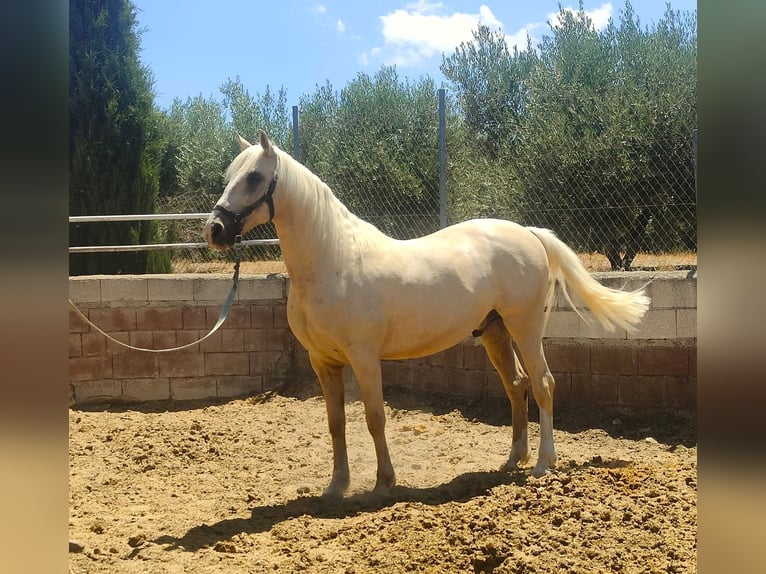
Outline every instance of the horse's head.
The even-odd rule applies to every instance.
[[[237,134],[240,150],[239,154],[225,171],[225,188],[206,223],[204,233],[208,246],[222,250],[231,247],[238,235],[243,235],[258,225],[269,222],[274,217],[274,207],[272,196],[277,183],[278,151],[271,143],[263,130],[259,130],[259,145],[253,145]]]

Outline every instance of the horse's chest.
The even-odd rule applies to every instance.
[[[336,356],[340,355],[340,336],[336,329],[339,310],[333,310],[332,303],[321,299],[313,300],[303,296],[291,293],[288,299],[287,308],[288,320],[291,330],[300,343],[309,351],[329,355]]]

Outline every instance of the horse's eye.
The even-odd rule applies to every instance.
[[[262,175],[257,172],[250,172],[246,177],[246,181],[249,186],[257,186],[263,179]]]

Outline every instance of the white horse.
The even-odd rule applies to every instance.
[[[605,328],[634,329],[650,303],[643,290],[627,292],[606,288],[590,276],[574,252],[550,231],[493,219],[479,219],[456,224],[419,239],[399,241],[353,215],[317,176],[269,141],[265,132],[259,131],[259,145],[253,145],[237,135],[241,152],[225,171],[225,190],[203,229],[209,246],[225,250],[243,233],[273,219],[290,281],[287,314],[291,330],[306,349],[324,394],[333,449],[333,474],[324,495],[341,496],[350,484],[346,441],[343,366],[349,364],[357,378],[377,459],[376,492],[388,492],[396,483],[387,445],[380,359],[405,359],[433,354],[453,346],[475,330],[501,378],[512,407],[512,445],[505,469],[514,469],[529,460],[527,394],[529,381],[540,412],[540,447],[533,475],[540,476],[556,463],[553,433],[554,382],[543,352],[543,332],[558,281],[570,306],[567,284]],[[511,343],[515,340],[525,369],[517,361]]]

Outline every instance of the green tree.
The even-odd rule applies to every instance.
[[[167,142],[175,148],[176,189],[178,194],[194,200],[201,205],[213,206],[209,202],[218,198],[222,190],[223,172],[237,150],[233,131],[226,119],[224,107],[217,100],[199,95],[182,101],[176,97],[168,111]]]
[[[695,248],[694,184],[691,131],[696,125],[696,28],[694,18],[667,9],[659,24],[643,30],[628,1],[618,24],[611,22],[603,32],[596,31],[582,9],[576,13],[561,9],[558,23],[540,45],[540,59],[529,80],[530,93],[519,156],[515,166],[520,180],[522,216],[529,223],[551,227],[579,249],[599,251],[607,256],[613,269],[629,268],[637,250],[656,251]]]
[[[331,148],[336,132],[340,102],[339,96],[327,80],[323,86],[317,86],[312,94],[305,95],[300,98],[300,114],[299,125],[301,156],[301,161],[319,174],[332,174],[333,153]]]
[[[69,116],[70,182],[70,214],[75,215],[93,215],[150,213],[154,211],[159,179],[158,117],[154,109],[150,72],[140,64],[138,57],[139,38],[136,29],[135,7],[127,0],[70,0],[69,54],[70,68]],[[70,273],[74,275],[160,272],[169,271],[169,255],[153,252],[70,255]],[[125,244],[150,243],[157,231],[150,222],[91,223],[70,225],[70,243],[74,245]]]
[[[337,195],[355,214],[372,222],[391,235],[405,238],[420,235],[438,229],[438,119],[436,90],[430,77],[413,82],[400,80],[395,68],[384,66],[372,76],[360,72],[338,95],[329,84],[318,88],[314,94],[301,99],[300,139],[304,163],[326,181]]]
[[[163,193],[176,203],[180,201],[204,211],[221,195],[224,170],[239,151],[234,135],[237,132],[254,142],[258,129],[265,129],[276,143],[283,147],[290,142],[290,126],[284,89],[280,89],[275,98],[267,85],[265,95],[252,97],[238,78],[228,80],[219,88],[223,97],[222,101],[201,95],[188,98],[184,101],[176,98],[164,116],[162,125],[165,150],[163,168]]]
[[[530,94],[527,102],[528,116],[523,127],[523,142],[514,166],[519,180],[519,201],[524,222],[552,228],[577,249],[586,250],[604,247],[591,244],[618,232],[605,218],[604,209],[621,200],[605,173],[614,172],[615,166],[606,152],[612,143],[609,136],[614,118],[605,110],[615,64],[608,46],[582,9],[576,13],[560,9],[558,25],[551,25],[551,35],[545,36],[539,47],[539,60],[529,79]]]
[[[223,95],[223,106],[231,119],[231,127],[250,141],[256,141],[258,129],[263,129],[269,134],[269,138],[283,148],[291,144],[292,134],[290,127],[290,119],[287,109],[287,97],[285,89],[281,86],[275,95],[267,84],[263,95],[257,93],[255,97],[251,96],[238,77],[234,79],[229,79],[220,87],[220,91]]]
[[[452,112],[453,108],[448,105],[447,127],[447,199],[448,223],[452,223],[478,217],[488,217],[501,218],[517,221],[521,220],[517,178],[509,160],[496,158],[484,152],[480,146],[474,144],[475,138],[473,130],[467,126],[459,114]]]
[[[256,141],[258,128],[265,129],[273,140],[282,147],[292,143],[285,91],[282,87],[275,95],[267,85],[264,95],[250,96],[240,79],[229,79],[220,86],[222,100],[200,95],[183,100],[176,98],[162,118],[163,148],[161,179],[164,206],[168,212],[208,212],[222,192],[224,170],[240,150],[234,136],[237,131],[251,141]],[[173,221],[163,225],[172,241],[185,242],[198,242],[201,238],[199,221]],[[267,225],[254,231],[253,235],[260,237],[274,237],[274,230]],[[185,259],[206,259],[206,254],[193,250],[179,253]],[[258,251],[272,253],[275,249],[268,247],[263,248],[247,247],[249,254]]]
[[[471,42],[462,44],[450,57],[443,57],[442,70],[452,83],[461,117],[452,133],[475,146],[450,143],[450,206],[454,218],[461,219],[476,214],[514,218],[525,224],[550,227],[578,249],[604,252],[614,268],[629,267],[636,250],[694,249],[696,229],[691,131],[696,125],[696,14],[673,12],[669,5],[661,21],[650,28],[642,28],[629,2],[625,3],[618,23],[611,21],[605,29],[597,32],[581,5],[577,11],[560,9],[557,20],[538,47],[509,51],[503,34],[480,26]]]
[[[461,43],[450,56],[442,56],[441,71],[451,83],[455,98],[450,100],[448,122],[448,209],[451,222],[477,217],[499,217],[515,220],[519,219],[516,177],[512,162],[520,144],[520,137],[527,114],[527,102],[529,95],[529,77],[537,61],[537,53],[532,49],[530,38],[526,50],[509,50],[504,33],[480,24],[471,41]]]
[[[526,50],[520,51],[515,47],[510,52],[504,34],[500,31],[494,31],[480,23],[470,42],[462,42],[450,56],[443,56],[440,70],[452,84],[466,125],[484,153],[493,158],[500,158],[512,153],[518,141],[519,129],[525,116],[529,75],[537,60],[529,38]]]

